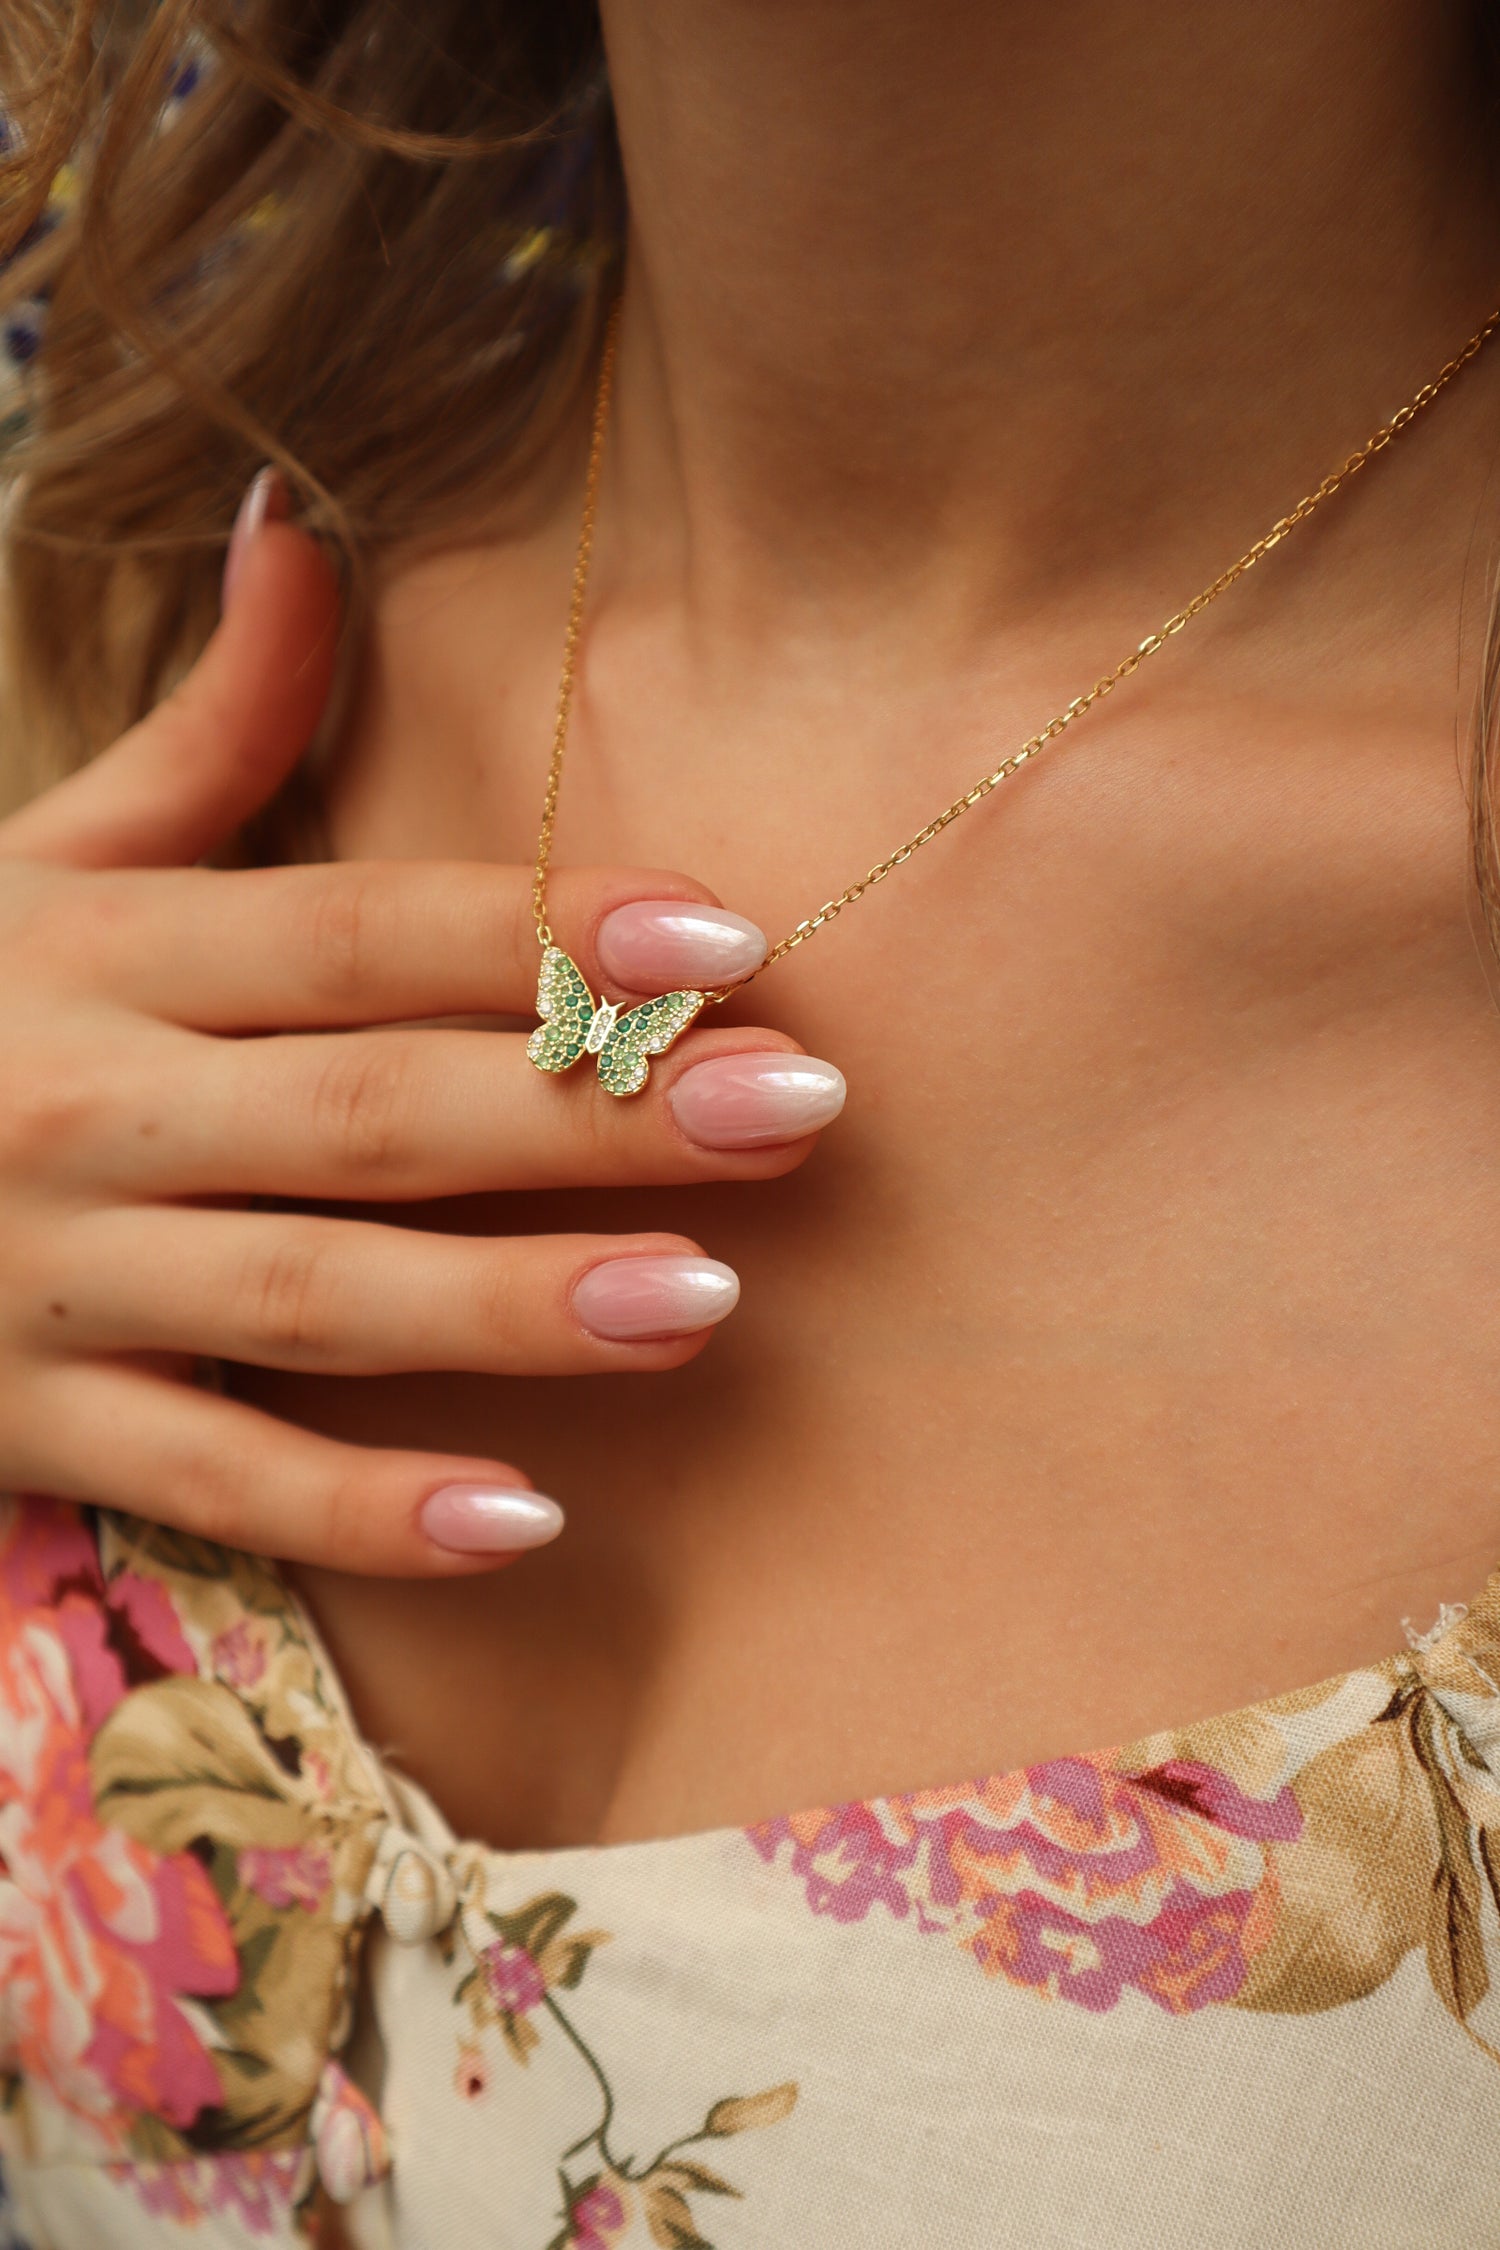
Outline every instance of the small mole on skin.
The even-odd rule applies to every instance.
[[[64,1302],[54,1301],[49,1304],[49,1312],[52,1317],[59,1319],[67,1318],[67,1308]]]
[[[158,1137],[160,1130],[159,1121],[147,1120],[140,1123],[138,1130],[139,1137],[146,1138]]]

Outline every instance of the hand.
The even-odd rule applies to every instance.
[[[252,1197],[396,1205],[482,1191],[772,1178],[798,1165],[843,1098],[840,1077],[769,1031],[695,1027],[629,1102],[603,1095],[587,1065],[565,1079],[543,1077],[526,1062],[523,1035],[410,1025],[423,1019],[530,1013],[538,964],[527,869],[405,863],[214,872],[194,865],[268,798],[305,746],[327,698],[337,626],[337,588],[317,546],[286,523],[266,523],[240,548],[225,619],[187,683],[99,760],[0,826],[0,1483],[99,1503],[258,1552],[370,1573],[435,1576],[480,1570],[555,1535],[562,1516],[507,1462],[355,1447],[300,1429],[194,1384],[202,1358],[346,1376],[437,1369],[520,1375],[668,1369],[694,1357],[738,1293],[733,1275],[676,1235],[460,1238],[368,1220],[244,1208]],[[744,930],[683,878],[609,870],[557,878],[552,916],[587,977],[643,991],[730,975],[747,965]]]

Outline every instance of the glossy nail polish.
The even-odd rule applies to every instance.
[[[764,933],[744,918],[721,909],[684,902],[635,901],[614,910],[600,925],[595,945],[604,975],[627,992],[655,993],[680,988],[713,988],[746,976],[761,965],[768,949]]]
[[[227,612],[242,573],[245,561],[258,536],[268,522],[286,520],[290,512],[290,499],[284,477],[278,469],[268,466],[259,472],[248,487],[235,521],[225,562],[220,607]]]
[[[562,1509],[551,1499],[530,1491],[492,1487],[476,1483],[456,1483],[439,1488],[430,1495],[421,1509],[420,1522],[425,1535],[438,1547],[458,1554],[498,1554],[523,1552],[551,1542],[565,1526]]]
[[[744,1149],[793,1141],[830,1123],[843,1109],[847,1090],[842,1074],[831,1064],[803,1056],[763,1052],[717,1056],[693,1067],[672,1087],[668,1103],[681,1130],[700,1147],[718,1150]]]
[[[730,1267],[709,1258],[659,1255],[615,1258],[592,1267],[577,1283],[571,1299],[574,1315],[588,1332],[603,1340],[624,1342],[671,1337],[699,1332],[725,1319],[739,1301],[739,1279]]]

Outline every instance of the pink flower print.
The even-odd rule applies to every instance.
[[[6,1496],[0,1503],[0,1619],[15,1626],[28,1617],[48,1612],[68,1649],[86,1723],[92,1732],[131,1686],[170,1674],[194,1675],[197,1665],[164,1587],[129,1570],[119,1572],[105,1585],[95,1545],[76,1507],[46,1498]]]
[[[68,1685],[64,1646],[36,1624],[0,1660],[0,1854],[8,1877],[0,1887],[0,2067],[44,2083],[61,2102],[116,2137],[130,2113],[146,2112],[182,2128],[221,2098],[217,2075],[178,1998],[224,1996],[236,1990],[239,1971],[227,1918],[204,1869],[188,1852],[161,1858],[127,1835],[96,1820],[78,1707],[51,1710],[40,1739],[35,1731],[46,1680]],[[15,1746],[25,1735],[25,1758],[15,1760]]]
[[[332,1769],[326,1757],[318,1751],[303,1744],[301,1754],[301,1772],[303,1780],[311,1785],[319,1799],[328,1800],[335,1794]]]
[[[276,2236],[283,2230],[300,2187],[303,2164],[303,2151],[295,2150],[237,2153],[206,2160],[204,2168],[212,2171],[208,2208],[215,2214],[229,2214],[239,2219],[250,2235]]]
[[[238,1987],[239,1971],[227,1918],[203,1866],[188,1852],[162,1856],[96,1818],[88,1759],[90,1734],[123,1694],[128,1669],[187,1655],[172,1618],[131,1583],[111,1611],[93,1550],[74,1511],[48,1501],[0,1508],[0,2071],[28,2076],[117,2145],[132,2114],[148,2113],[182,2129],[221,2098],[218,2076],[180,2001],[226,1996]]]
[[[115,1619],[114,1630],[117,1642],[128,1635],[134,1643],[139,1660],[126,1666],[128,1676],[133,1683],[150,1676],[195,1675],[198,1663],[178,1621],[166,1588],[159,1582],[126,1569],[109,1579],[105,1600]]]
[[[297,1905],[309,1910],[316,1908],[329,1891],[334,1874],[328,1853],[308,1847],[272,1847],[250,1846],[239,1851],[236,1864],[240,1881],[273,1908],[284,1910]]]
[[[57,1630],[67,1647],[85,1726],[92,1734],[132,1686],[174,1673],[191,1675],[197,1668],[162,1587],[125,1571],[96,1592],[64,1591],[53,1614]]]
[[[948,1931],[987,1971],[1100,2013],[1113,2008],[1129,1986],[1173,2014],[1232,1999],[1275,1918],[1275,1868],[1266,1846],[1296,1839],[1302,1818],[1289,1788],[1268,1799],[1250,1798],[1217,1768],[1181,1759],[1140,1774],[1120,1773],[1106,1758],[1061,1758],[968,1788],[877,1800],[761,1824],[749,1835],[767,1861],[788,1860],[814,1911],[844,1922],[861,1921],[877,1904],[923,1931]]]
[[[195,2160],[109,2167],[110,2176],[131,2188],[149,2214],[172,2220],[185,2227],[196,2226],[205,2216],[232,2215],[251,2238],[282,2238],[301,2183],[303,2152],[293,2150],[219,2154]]]
[[[216,1636],[210,1648],[210,1663],[215,1676],[229,1686],[238,1690],[248,1690],[258,1685],[266,1671],[268,1659],[263,1634],[245,1618],[240,1618],[230,1627]]]
[[[0,1608],[15,1613],[54,1606],[70,1587],[93,1593],[102,1592],[102,1579],[96,1547],[77,1508],[47,1499],[6,1497],[0,1508]]]
[[[81,1722],[90,1737],[125,1695],[126,1684],[122,1663],[109,1643],[108,1620],[100,1601],[69,1591],[52,1613],[51,1623],[66,1651]]]
[[[324,2068],[310,2118],[310,2129],[318,2175],[326,2194],[337,2205],[349,2204],[368,2186],[388,2176],[391,2158],[383,2121],[365,2094],[356,2086],[338,2062],[330,2061]]]
[[[1138,1788],[1148,1790],[1162,1800],[1197,1814],[1236,1835],[1264,1841],[1293,1842],[1302,1834],[1302,1817],[1292,1790],[1284,1787],[1270,1800],[1246,1795],[1225,1772],[1196,1760],[1175,1759],[1127,1778]]]
[[[624,2233],[628,2220],[628,2212],[618,2189],[607,2180],[600,2180],[573,2204],[570,2214],[569,2250],[608,2250]]]
[[[187,2225],[195,2224],[203,2214],[203,2203],[192,2193],[193,2175],[198,2166],[191,2163],[156,2165],[116,2164],[108,2168],[110,2178],[131,2189],[149,2213]]]
[[[919,1887],[910,1880],[919,1852],[918,1833],[908,1819],[889,1817],[892,1809],[908,1800],[869,1800],[763,1823],[748,1832],[766,1859],[775,1859],[779,1845],[788,1839],[794,1844],[793,1867],[803,1879],[812,1911],[842,1922],[860,1921],[879,1903],[899,1919],[915,1912],[919,1927],[939,1927],[927,1920]],[[950,1901],[959,1895],[950,1871],[938,1866],[933,1872],[937,1892]]]
[[[992,1918],[970,1947],[981,1966],[1014,1982],[1057,1994],[1093,2012],[1107,2012],[1117,2004],[1125,1987],[1133,1986],[1175,2015],[1232,1998],[1245,1978],[1249,1962],[1242,1935],[1252,1901],[1247,1893],[1232,1894],[1222,1901],[1204,1900],[1185,1886],[1175,1886],[1151,1922],[1141,1928],[1125,1917],[1069,1915],[1044,1898],[1026,1893]]]
[[[546,1997],[547,1987],[539,1964],[525,1948],[505,1941],[498,1941],[483,1948],[486,1983],[495,2006],[503,2013],[514,2016],[526,2016],[542,2004]]]

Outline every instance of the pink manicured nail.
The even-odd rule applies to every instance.
[[[761,965],[769,948],[764,933],[744,918],[721,909],[684,902],[634,901],[613,911],[601,922],[595,946],[605,976],[627,991],[651,993],[682,987],[714,988],[746,976]]]
[[[741,1149],[795,1140],[830,1123],[843,1109],[847,1089],[842,1074],[831,1064],[801,1056],[765,1052],[719,1056],[697,1065],[676,1082],[669,1096],[670,1108],[684,1133],[701,1147],[718,1150]]]
[[[268,521],[285,521],[290,513],[290,498],[284,477],[278,469],[268,466],[258,473],[246,491],[235,521],[225,562],[220,607],[227,612],[249,551]]]
[[[572,1298],[573,1312],[583,1327],[595,1336],[607,1341],[637,1341],[696,1333],[725,1319],[739,1301],[739,1279],[730,1267],[712,1259],[687,1256],[635,1256],[613,1259],[591,1268],[576,1285]]]
[[[563,1510],[552,1500],[534,1492],[460,1483],[438,1488],[425,1501],[420,1516],[422,1529],[434,1544],[450,1552],[465,1554],[519,1553],[548,1543],[564,1528]]]

